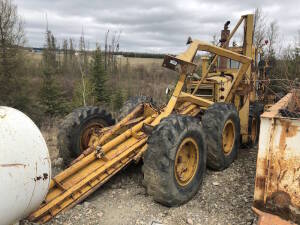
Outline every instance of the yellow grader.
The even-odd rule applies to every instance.
[[[158,109],[145,97],[144,101],[129,102],[125,107],[126,115],[116,123],[112,116],[104,110],[94,107],[85,107],[77,109],[67,116],[61,127],[58,137],[58,144],[61,155],[69,167],[51,179],[49,191],[42,205],[28,217],[30,221],[42,223],[48,221],[56,215],[82,201],[119,171],[131,162],[143,159],[144,184],[148,194],[156,201],[167,206],[178,206],[190,200],[198,190],[202,182],[207,166],[215,170],[223,170],[229,166],[237,156],[240,143],[247,144],[255,144],[258,138],[259,118],[262,109],[257,102],[258,87],[256,81],[260,75],[258,67],[258,53],[253,44],[254,21],[253,14],[242,16],[232,31],[228,30],[229,21],[225,24],[218,46],[189,38],[187,43],[188,47],[185,52],[175,57],[168,55],[164,58],[162,66],[179,72],[179,79],[166,107]],[[242,23],[244,24],[244,37],[242,46],[230,46],[230,41]],[[202,56],[201,63],[202,73],[195,75],[198,66],[195,62],[198,52],[207,52],[210,57]]]

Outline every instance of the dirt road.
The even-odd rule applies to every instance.
[[[255,224],[256,219],[251,210],[253,196],[257,149],[241,149],[237,160],[225,171],[219,172],[208,170],[202,187],[194,198],[186,204],[179,207],[169,208],[161,205],[153,201],[151,197],[146,194],[142,182],[143,176],[141,170],[141,165],[131,165],[114,177],[81,204],[58,216],[46,225],[94,225],[98,224],[105,225],[131,225],[136,224],[157,225],[161,224],[168,225],[187,224],[202,225]],[[57,154],[55,146],[55,136],[51,138],[46,138],[49,145],[52,158],[56,158]],[[58,168],[53,168],[56,173]]]

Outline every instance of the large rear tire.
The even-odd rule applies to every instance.
[[[223,170],[229,166],[236,158],[238,153],[240,136],[240,122],[238,112],[233,104],[219,103],[215,103],[208,108],[202,118],[202,122],[207,138],[208,151],[207,156],[207,166],[215,170]]]
[[[71,113],[66,116],[65,120],[61,124],[57,138],[58,142],[57,146],[59,150],[60,155],[63,159],[66,165],[70,163],[74,159],[80,155],[83,151],[87,149],[92,132],[98,132],[102,128],[114,125],[115,121],[110,114],[103,109],[96,107],[92,107],[83,107],[76,109]]]
[[[151,97],[145,96],[135,96],[137,97],[132,97],[127,100],[123,105],[121,109],[119,110],[118,121],[122,120],[125,117],[136,108],[139,104],[144,103],[149,103],[153,104],[153,101]]]
[[[147,142],[148,148],[145,154],[144,159],[143,171],[144,173],[144,183],[147,189],[147,193],[152,196],[154,200],[167,206],[178,206],[190,200],[197,192],[202,182],[205,173],[206,165],[206,149],[207,149],[204,132],[198,120],[192,117],[176,115],[172,115],[160,121],[160,124],[155,127]]]
[[[258,102],[254,102],[254,103],[250,105],[249,112],[248,130],[249,136],[249,141],[248,146],[251,147],[255,146],[258,142],[259,137],[260,125],[260,116],[263,112],[264,110],[264,106],[263,104]]]

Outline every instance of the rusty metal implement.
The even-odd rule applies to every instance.
[[[288,94],[261,116],[261,122],[259,148],[257,164],[254,199],[254,207],[259,210],[277,215],[286,220],[292,221],[298,224],[300,223],[300,118],[284,117],[280,112],[283,109],[294,111],[295,107],[296,99],[299,99],[299,92],[294,91]],[[279,222],[275,224],[285,224]]]

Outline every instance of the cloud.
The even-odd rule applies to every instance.
[[[212,39],[213,34],[218,34],[222,28],[225,21],[230,19],[234,25],[241,15],[247,13],[252,13],[256,7],[262,8],[270,21],[277,21],[281,33],[280,36],[284,38],[286,44],[293,40],[300,26],[300,4],[299,0],[290,0],[287,5],[284,1],[274,0],[246,0],[242,1],[230,0],[225,1],[213,0],[184,0],[163,1],[157,0],[126,0],[122,1],[116,0],[91,0],[87,1],[77,0],[54,0],[50,1],[34,0],[15,0],[20,14],[24,19],[26,23],[27,45],[39,47],[43,45],[46,22],[46,13],[48,19],[49,27],[61,43],[64,38],[72,38],[78,40],[83,28],[86,38],[92,47],[97,42],[103,43],[105,33],[109,28],[112,32],[122,31],[120,45],[122,51],[159,52],[177,52],[185,49],[185,43],[188,36],[208,41]]]

